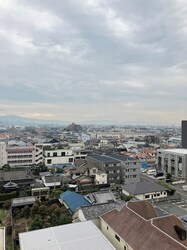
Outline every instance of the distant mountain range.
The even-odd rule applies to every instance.
[[[76,122],[76,124],[85,125],[97,125],[101,126],[116,125],[121,125],[119,126],[126,125],[130,125],[139,126],[143,125],[147,126],[151,125],[155,125],[168,126],[166,125],[172,126],[172,124],[162,123],[158,124],[154,123],[138,122],[133,122],[127,121],[123,123],[124,122],[117,122],[105,120],[84,121],[80,122],[76,121],[69,121],[49,120],[45,120],[28,118],[20,116],[12,115],[8,115],[4,116],[0,116],[0,125],[28,126],[35,125],[49,125],[53,126],[58,125],[63,126],[67,126],[73,123],[74,122]],[[180,124],[173,124],[174,126],[178,125],[177,126]]]
[[[70,123],[61,121],[45,120],[35,119],[29,118],[13,115],[8,115],[6,116],[0,116],[0,124],[3,125],[18,125],[22,126],[37,125],[67,125]]]

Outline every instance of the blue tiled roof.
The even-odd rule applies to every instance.
[[[69,208],[72,213],[76,211],[79,207],[84,206],[86,206],[91,205],[89,201],[82,195],[75,192],[69,191],[67,191],[65,192],[60,195],[60,199],[62,199],[66,204]]]

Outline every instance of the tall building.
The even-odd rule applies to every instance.
[[[182,146],[183,148],[187,148],[187,120],[183,121],[182,122]]]

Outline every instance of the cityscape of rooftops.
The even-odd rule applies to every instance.
[[[185,0],[68,0],[64,1],[10,0],[0,0],[0,191],[0,250],[100,250],[187,250],[187,99],[186,95],[187,91],[187,5]]]

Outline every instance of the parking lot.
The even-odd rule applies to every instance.
[[[179,217],[187,215],[187,201],[182,200],[180,201],[169,201],[159,202],[155,204],[155,205],[163,211],[168,212],[166,213],[177,215],[175,216]]]

